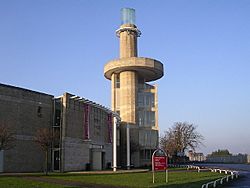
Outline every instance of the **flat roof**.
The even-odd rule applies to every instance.
[[[45,95],[49,96],[54,97],[53,95],[41,92],[28,89],[15,86],[11,85],[7,85],[7,84],[0,83],[0,87],[5,87],[15,89],[24,91],[29,92],[35,93],[38,94]]]

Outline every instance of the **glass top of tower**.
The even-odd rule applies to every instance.
[[[135,26],[135,9],[129,8],[122,8],[121,11],[121,22],[122,26],[124,24],[134,24]]]

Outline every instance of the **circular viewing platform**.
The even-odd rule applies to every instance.
[[[164,73],[163,70],[163,64],[159,61],[150,58],[138,57],[131,57],[129,58],[124,58],[110,61],[105,65],[104,70],[104,76],[108,79],[110,80],[113,73],[119,73],[125,71],[136,71],[139,75],[139,76],[144,78],[146,82],[153,81],[158,79],[162,77]]]

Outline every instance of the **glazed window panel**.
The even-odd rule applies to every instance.
[[[138,106],[140,107],[144,107],[144,97],[143,93],[138,93]]]
[[[116,95],[115,99],[116,105],[115,107],[118,111],[120,108],[120,89],[116,89],[115,93],[116,91],[115,95]]]
[[[115,84],[115,88],[120,88],[120,78],[119,74],[116,75]]]

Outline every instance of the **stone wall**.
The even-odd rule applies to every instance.
[[[0,84],[0,123],[9,126],[15,134],[16,138],[15,147],[9,150],[4,151],[4,157],[3,155],[4,165],[3,172],[25,172],[40,171],[44,169],[44,155],[40,148],[35,144],[33,140],[37,130],[40,128],[51,127],[52,123],[53,105],[53,96],[42,93],[29,90],[7,85]]]
[[[65,157],[64,162],[64,171],[73,171],[86,170],[86,164],[91,162],[89,158],[90,156],[89,147],[89,143],[84,142],[82,139],[79,139],[67,137],[68,138],[64,138],[64,153]]]

